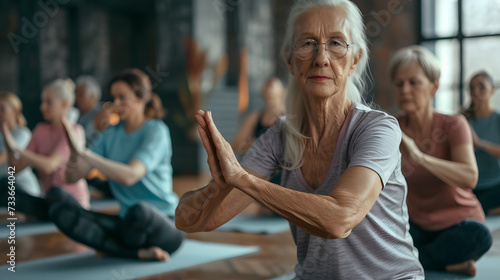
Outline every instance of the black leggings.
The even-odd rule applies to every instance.
[[[49,207],[47,201],[43,198],[34,196],[30,194],[23,190],[23,188],[17,185],[14,191],[15,204],[13,207],[16,212],[20,212],[34,217],[40,220],[50,220],[48,213]],[[8,202],[13,200],[8,200],[9,192],[9,182],[7,178],[0,178],[0,206],[8,207]]]
[[[492,244],[492,237],[490,232],[486,226],[481,222],[476,220],[468,219],[443,230],[435,231],[427,231],[420,228],[410,221],[410,233],[414,241],[415,246],[419,252],[419,259],[424,269],[444,270],[446,266],[461,263],[471,259],[476,261],[485,253],[489,250]]]
[[[74,240],[104,253],[120,257],[138,258],[138,250],[156,246],[171,254],[179,248],[185,236],[183,232],[176,229],[175,225],[170,219],[153,207],[144,202],[140,202],[129,209],[124,218],[115,215],[111,215],[89,211],[82,208],[73,196],[60,188],[52,188],[46,196],[49,207],[49,216],[62,232]]]

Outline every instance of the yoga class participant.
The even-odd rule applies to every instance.
[[[480,202],[486,215],[491,214],[500,214],[500,114],[492,109],[490,101],[495,91],[495,86],[492,78],[487,72],[479,72],[472,77],[470,81],[470,86],[471,104],[463,113],[468,120],[472,130],[474,144],[476,148],[475,153],[479,173],[478,182],[474,191],[475,195]]]
[[[178,198],[172,190],[171,143],[168,128],[161,119],[146,119],[145,109],[151,97],[150,89],[141,77],[131,70],[127,70],[112,80],[110,88],[116,110],[120,118],[120,123],[107,129],[89,150],[76,138],[72,129],[66,124],[68,140],[71,146],[71,158],[66,170],[68,181],[78,180],[84,176],[93,168],[98,169],[109,181],[113,195],[121,205],[120,215],[109,215],[88,211],[79,206],[71,196],[61,190],[53,197],[59,201],[50,207],[50,216],[62,232],[75,240],[106,254],[120,257],[161,260],[166,261],[170,255],[177,250],[183,241],[185,234],[177,229],[169,217],[173,217]]]
[[[424,279],[423,270],[418,260],[418,254],[408,231],[408,215],[405,201],[407,190],[400,168],[400,151],[401,131],[394,117],[363,105],[363,81],[368,61],[368,50],[361,13],[350,0],[313,0],[296,2],[291,10],[283,47],[283,55],[290,74],[286,118],[281,119],[255,142],[240,163],[236,160],[233,150],[216,128],[210,112],[199,111],[196,116],[200,125],[199,132],[208,155],[208,163],[213,179],[207,186],[184,195],[176,211],[176,226],[186,232],[211,231],[230,220],[254,200],[288,220],[297,249],[297,264],[295,268],[295,279],[366,279],[369,274],[369,279]],[[267,181],[278,171],[283,171],[281,186]]]
[[[16,188],[16,210],[43,220],[48,220],[49,195],[51,190],[56,187],[62,188],[70,194],[81,207],[89,209],[89,193],[87,184],[84,179],[76,180],[70,183],[66,181],[65,171],[70,154],[70,148],[66,139],[62,124],[62,120],[66,118],[69,109],[73,106],[75,98],[75,86],[71,79],[57,79],[46,86],[42,93],[42,102],[40,108],[44,121],[36,125],[30,142],[25,150],[18,146],[6,123],[2,127],[5,143],[8,153],[8,161],[10,166],[15,166],[16,173],[20,172],[25,168],[30,166],[37,170],[39,178],[42,184],[43,195],[46,199],[34,196],[22,191],[25,187]],[[77,124],[71,124],[75,134],[75,138],[85,144],[85,135],[81,126]],[[3,182],[1,186],[6,186]]]
[[[6,123],[7,128],[12,136],[16,145],[21,149],[25,149],[31,140],[32,134],[30,130],[26,126],[27,124],[22,112],[22,104],[20,99],[14,93],[6,92],[0,92],[0,124]],[[30,166],[19,172],[15,172],[15,182],[18,187],[29,194],[35,196],[40,196],[41,192],[40,185]],[[6,147],[2,136],[0,140],[0,178],[4,178],[9,176],[8,172],[9,168]],[[0,205],[2,205],[6,201],[2,201]],[[3,186],[1,191],[5,191]]]
[[[265,109],[262,111],[255,111],[248,115],[243,121],[231,144],[234,151],[239,154],[243,155],[251,146],[256,139],[271,127],[278,121],[278,118],[284,114],[284,98],[286,94],[286,90],[280,80],[275,77],[271,77],[265,84],[262,92],[262,96],[265,102]]]
[[[471,275],[476,275],[475,262],[491,247],[492,241],[491,233],[484,224],[484,214],[478,201],[472,191],[476,185],[478,172],[473,150],[471,132],[466,120],[462,115],[451,116],[437,113],[432,106],[433,98],[439,86],[440,68],[438,59],[428,50],[420,46],[411,46],[400,50],[393,56],[390,65],[390,73],[392,81],[396,88],[396,101],[401,112],[397,118],[403,133],[401,148],[403,156],[402,169],[408,185],[408,194],[407,201],[410,218],[410,233],[419,252],[419,257],[424,269],[443,270]]]

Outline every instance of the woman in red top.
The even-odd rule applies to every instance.
[[[476,275],[475,261],[491,248],[492,240],[491,234],[484,224],[484,215],[481,206],[472,191],[477,182],[478,172],[473,149],[471,131],[465,118],[460,115],[452,116],[436,113],[432,106],[432,101],[439,85],[440,68],[438,59],[428,50],[419,46],[411,46],[400,50],[395,54],[390,63],[391,78],[396,88],[396,102],[402,113],[397,117],[403,133],[401,145],[402,157],[402,171],[407,181],[408,187],[407,201],[410,219],[410,233],[419,252],[419,259],[425,269],[443,270],[471,275]]]

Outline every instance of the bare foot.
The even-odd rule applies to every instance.
[[[464,274],[472,276],[475,276],[477,272],[474,260],[469,260],[462,263],[451,265],[446,266],[446,271],[456,273]]]
[[[138,255],[139,259],[148,260],[153,260],[168,261],[169,257],[169,254],[165,251],[161,249],[158,247],[152,247],[145,249],[141,249],[138,251]]]

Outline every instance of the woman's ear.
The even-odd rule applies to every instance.
[[[293,75],[294,75],[293,66],[291,63],[291,55],[287,60],[287,66],[290,74]]]
[[[433,88],[432,93],[432,97],[434,97],[439,87],[439,79],[437,80],[436,81],[432,83]]]
[[[349,72],[349,76],[353,74],[360,60],[362,54],[362,50],[360,49],[356,55],[355,55],[353,59],[353,63],[350,68]]]

